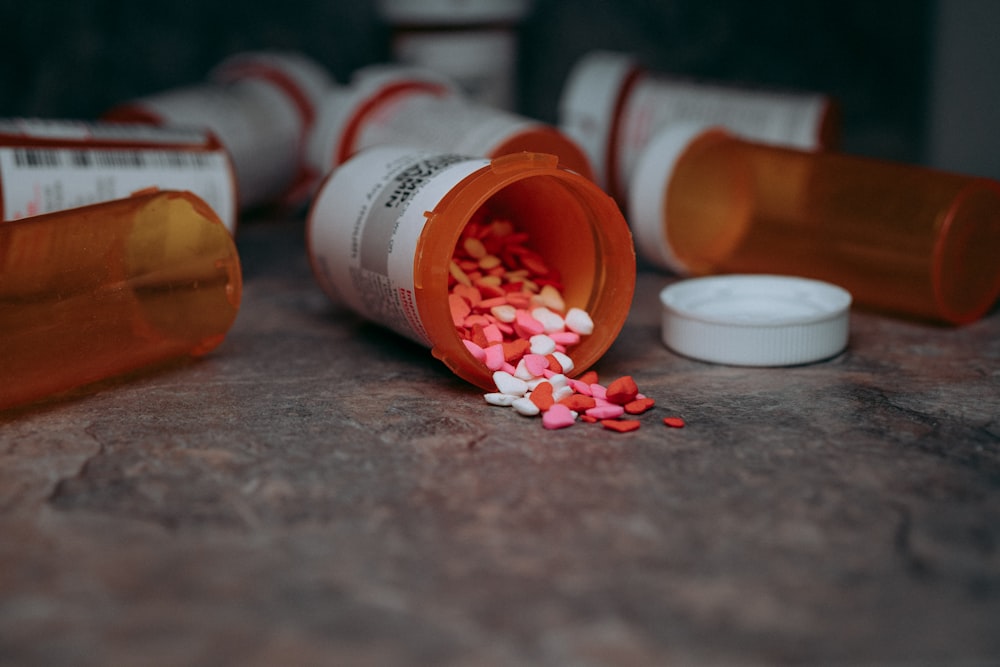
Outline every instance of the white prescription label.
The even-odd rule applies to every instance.
[[[448,154],[443,155],[418,151],[402,152],[396,148],[375,148],[357,156],[336,171],[318,197],[310,219],[311,252],[320,282],[326,292],[368,318],[428,347],[431,342],[421,321],[414,297],[414,266],[416,249],[426,221],[425,213],[434,210],[442,197],[463,178],[486,165],[489,161]]]
[[[230,231],[234,231],[236,223],[235,189],[227,157],[223,151],[184,151],[159,149],[111,148],[85,148],[0,147],[0,190],[3,202],[3,220],[12,220],[127,197],[137,191],[153,187],[163,190],[188,190],[208,203]]]

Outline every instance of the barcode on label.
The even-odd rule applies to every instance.
[[[175,169],[202,169],[214,166],[207,152],[196,152],[147,150],[100,150],[96,149],[78,150],[55,149],[17,148],[13,150],[13,162],[17,167],[30,168],[78,168]]]
[[[70,142],[113,141],[132,141],[159,144],[193,144],[203,146],[209,141],[207,131],[194,128],[187,128],[152,126],[139,123],[88,122],[73,120],[25,118],[0,119],[0,135],[63,140]]]

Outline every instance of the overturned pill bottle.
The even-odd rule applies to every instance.
[[[530,240],[534,250],[560,277],[566,306],[584,308],[595,322],[594,331],[573,348],[574,374],[582,372],[599,359],[616,338],[628,315],[636,279],[634,246],[627,224],[613,201],[590,180],[558,166],[555,156],[531,153],[512,154],[490,160],[397,147],[375,147],[359,153],[329,175],[315,198],[307,219],[308,253],[318,283],[335,302],[343,303],[359,314],[427,347],[458,376],[482,388],[493,389],[492,372],[468,350],[456,328],[449,297],[454,278],[451,261],[466,225],[485,217],[507,221]]]
[[[203,82],[157,93],[116,105],[104,113],[104,120],[145,123],[162,126],[185,126],[207,128],[215,134],[231,155],[239,187],[241,209],[246,210],[269,204],[299,206],[311,193],[319,176],[308,169],[304,156],[306,138],[314,123],[319,102],[333,84],[333,80],[322,66],[300,53],[277,51],[236,53],[214,67]]]
[[[509,112],[477,103],[467,97],[449,79],[428,70],[390,65],[372,65],[356,71],[349,86],[332,91],[321,106],[316,128],[309,145],[310,165],[324,174],[359,151],[373,146],[408,145],[440,152],[491,158],[523,151],[557,155],[561,166],[591,178],[593,174],[589,160],[582,148],[553,126]]]
[[[150,188],[191,191],[209,204],[232,234],[237,225],[237,184],[231,161],[225,149],[209,131],[200,129],[149,127],[125,123],[14,118],[0,120],[0,214],[3,220],[13,220],[126,197],[135,192]]]
[[[200,357],[218,346],[235,320],[241,299],[241,269],[233,238],[214,211],[202,200],[189,192],[159,191],[0,224],[0,378],[0,410],[22,406],[84,385],[187,357]]]
[[[639,160],[631,183],[628,213],[640,256],[661,267],[681,274],[762,273],[793,275],[827,281],[848,290],[857,305],[905,317],[956,325],[973,322],[988,312],[1000,295],[1000,184],[994,180],[944,172],[918,166],[832,152],[811,152],[747,141],[722,128],[681,124],[661,131]]]
[[[463,92],[478,103],[501,109],[514,110],[517,105],[518,28],[531,11],[532,0],[377,0],[376,7],[381,17],[392,29],[390,49],[394,62],[437,71],[455,81]]]
[[[698,122],[722,125],[740,136],[762,142],[808,150],[828,149],[837,146],[839,131],[839,108],[830,96],[816,92],[767,90],[675,77],[647,71],[632,54],[596,50],[584,56],[572,68],[563,88],[558,108],[558,126],[585,149],[594,167],[598,183],[620,201],[625,201],[627,184],[636,161],[656,132],[662,127],[679,122]]]

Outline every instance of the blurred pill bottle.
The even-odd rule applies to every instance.
[[[210,129],[228,150],[235,166],[239,190],[241,211],[271,204],[294,206],[303,204],[316,184],[319,176],[309,170],[304,160],[305,140],[315,120],[317,103],[334,83],[327,72],[317,63],[298,53],[265,51],[240,53],[226,59],[210,71],[206,82],[161,92],[120,104],[107,111],[103,117],[107,120],[141,122],[164,126],[190,126]]]
[[[762,90],[675,78],[647,71],[631,55],[596,50],[575,63],[565,83],[559,104],[559,127],[586,149],[594,167],[598,182],[620,201],[627,199],[626,188],[635,162],[659,128],[678,122],[700,122],[722,125],[740,136],[762,142],[811,150],[835,147],[839,131],[839,110],[830,96],[817,93]]]
[[[986,314],[1000,294],[1000,182],[834,152],[816,152],[752,142],[719,127],[679,124],[660,131],[639,159],[629,189],[629,219],[641,258],[680,274],[771,273],[795,275],[834,283],[849,291],[858,305],[897,315],[952,324],[967,324]]]
[[[322,185],[312,205],[307,222],[308,250],[315,277],[332,299],[426,347],[460,377],[484,389],[493,387],[492,373],[466,349],[454,325],[449,304],[449,266],[465,224],[478,216],[501,217],[529,236],[529,244],[562,276],[566,306],[586,309],[596,324],[595,331],[572,350],[576,372],[583,372],[607,350],[623,326],[630,307],[636,278],[634,247],[627,225],[614,201],[588,179],[558,166],[555,156],[529,153],[513,154],[491,160],[396,147],[377,147],[362,152],[334,171]]]
[[[518,26],[530,13],[532,0],[376,0],[376,6],[382,18],[392,28],[391,55],[396,63],[427,68],[449,77],[472,99],[479,103],[501,109],[513,110],[517,108]]]
[[[237,185],[232,163],[225,149],[212,133],[204,129],[150,127],[126,123],[14,118],[0,121],[0,220],[12,220],[127,197],[132,193],[150,188],[191,191],[208,203],[232,234],[237,224]]]
[[[204,201],[189,192],[161,191],[0,223],[0,411],[102,380],[181,358],[204,355],[220,344],[235,318],[241,301],[241,270],[235,242],[214,211]]]
[[[359,151],[373,146],[408,145],[440,152],[491,158],[523,151],[553,154],[559,158],[560,165],[592,179],[591,165],[584,151],[569,137],[550,125],[506,111],[477,103],[467,97],[448,79],[429,70],[390,65],[373,65],[355,72],[350,86],[332,90],[321,105],[315,131],[309,141],[309,162],[313,168],[325,173]]]

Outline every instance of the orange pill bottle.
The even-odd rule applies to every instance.
[[[128,197],[132,193],[149,188],[190,191],[208,203],[231,232],[235,232],[237,221],[237,184],[231,161],[225,149],[211,133],[203,129],[149,127],[127,123],[29,119],[0,119],[0,220],[10,220]]]
[[[440,152],[491,158],[524,151],[556,155],[561,166],[591,178],[593,174],[588,157],[574,140],[550,125],[506,111],[474,102],[458,90],[449,80],[429,71],[390,65],[374,65],[355,72],[350,86],[332,91],[322,105],[316,129],[309,146],[310,164],[324,174],[360,150],[376,146],[409,145]]]
[[[207,128],[216,135],[232,157],[240,192],[240,206],[244,210],[275,203],[293,205],[302,204],[318,180],[318,174],[309,170],[304,159],[305,142],[315,120],[319,102],[334,83],[322,66],[296,52],[263,51],[239,53],[224,60],[211,70],[205,82],[153,94],[117,105],[103,114],[106,120],[147,123],[162,126]]]
[[[577,374],[596,362],[615,340],[628,314],[636,280],[634,246],[627,224],[613,201],[591,181],[574,172],[559,168],[555,156],[520,152],[491,160],[398,147],[377,147],[362,152],[331,173],[319,191],[307,218],[308,250],[315,276],[327,295],[359,313],[427,347],[457,375],[484,389],[493,388],[492,373],[468,351],[455,329],[449,304],[449,265],[464,226],[485,207],[492,216],[501,216],[529,235],[531,246],[562,276],[565,305],[586,309],[595,323],[595,331],[571,350]]]
[[[675,77],[647,70],[630,54],[596,51],[586,55],[575,64],[566,81],[559,104],[559,127],[585,149],[593,164],[598,182],[620,201],[625,201],[627,184],[637,159],[660,128],[680,122],[698,122],[722,125],[738,135],[764,143],[814,150],[835,147],[839,132],[839,111],[835,101],[828,95],[813,92],[764,90]]]
[[[771,273],[795,275],[833,283],[849,291],[857,304],[893,314],[953,324],[970,323],[986,314],[1000,294],[1000,185],[997,181],[833,152],[811,152],[747,141],[722,128],[681,124],[661,131],[639,159],[629,186],[628,212],[640,256],[653,263],[682,274]]]
[[[192,193],[163,191],[0,223],[0,410],[23,405],[56,393],[182,357],[203,355],[219,345],[236,317],[241,297],[241,270],[233,238],[212,209]]]

